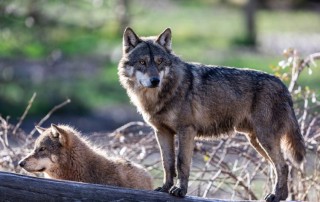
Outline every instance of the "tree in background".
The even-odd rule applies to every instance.
[[[128,0],[119,0],[117,1],[116,10],[117,18],[119,26],[118,27],[118,31],[119,35],[123,35],[122,34],[124,30],[130,23],[130,12],[129,10],[130,4]]]
[[[257,35],[256,30],[256,16],[257,4],[257,0],[248,0],[245,6],[244,5],[245,21],[246,31],[246,36],[245,40],[249,46],[250,45],[255,46],[256,44],[256,39]]]

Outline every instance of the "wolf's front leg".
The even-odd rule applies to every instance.
[[[158,144],[160,148],[161,155],[163,168],[164,170],[164,183],[162,187],[159,187],[155,189],[155,191],[168,192],[173,185],[173,178],[176,177],[175,162],[174,140],[174,134],[171,134],[169,131],[165,130],[158,131],[160,130],[156,131],[155,132]]]
[[[178,138],[179,146],[177,162],[178,178],[177,184],[171,188],[169,193],[175,196],[183,197],[186,195],[188,187],[188,182],[189,176],[192,157],[194,146],[194,139],[196,135],[196,131],[191,127],[184,128],[184,129],[178,133]]]

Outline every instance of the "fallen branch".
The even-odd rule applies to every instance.
[[[190,196],[183,198],[174,197],[166,193],[152,191],[138,190],[102,185],[83,183],[76,182],[38,178],[27,176],[4,172],[0,172],[0,195],[1,201],[79,201],[126,201],[131,202],[140,201],[144,202],[167,201],[196,202],[227,202],[226,200],[208,199]]]

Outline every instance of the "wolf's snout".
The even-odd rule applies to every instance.
[[[150,80],[152,87],[157,87],[160,82],[160,79],[156,77],[152,77]]]
[[[21,160],[19,163],[20,168],[21,167],[24,167],[26,163],[26,161],[25,160]]]

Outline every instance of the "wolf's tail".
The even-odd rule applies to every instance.
[[[294,117],[294,120],[291,125],[290,129],[288,131],[283,137],[281,143],[282,143],[282,147],[285,151],[285,153],[290,160],[297,165],[301,164],[305,157],[306,153],[306,151],[303,137],[300,130],[299,126],[297,122]]]

